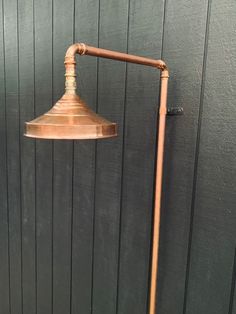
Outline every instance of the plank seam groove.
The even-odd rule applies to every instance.
[[[34,193],[35,198],[34,202],[35,210],[35,258],[35,303],[36,301],[35,308],[35,313],[37,314],[38,312],[38,285],[37,281],[38,279],[38,275],[37,271],[38,265],[37,261],[38,255],[38,250],[37,233],[38,229],[37,228],[37,174],[36,176],[37,170],[37,155],[36,157],[37,147],[36,140],[34,140],[34,170],[35,178],[34,182],[35,186]],[[36,114],[36,97],[35,93],[36,89],[36,80],[35,73],[36,69],[35,58],[36,51],[35,34],[36,36],[35,29],[35,0],[33,0],[32,4],[33,8],[33,22],[32,20],[33,26],[32,24],[33,30],[33,91],[34,89],[33,98],[33,105],[34,117]]]
[[[72,294],[73,286],[73,242],[74,216],[74,185],[75,179],[74,181],[75,171],[75,143],[76,142],[72,141],[72,162],[71,160],[72,167],[71,172],[72,176],[71,181],[71,225],[71,251],[70,270],[70,314],[72,314],[72,310],[73,292]],[[73,28],[72,32],[73,32],[72,36],[73,40],[73,44],[75,41],[75,0],[73,2],[73,23],[72,21]]]
[[[121,164],[122,162],[121,171],[121,181],[120,192],[121,190],[120,197],[120,207],[119,224],[119,228],[118,249],[118,256],[117,275],[117,285],[116,306],[116,314],[118,314],[119,310],[119,294],[120,272],[120,261],[121,245],[122,223],[122,217],[123,191],[124,173],[124,169],[125,143],[126,122],[126,118],[127,96],[127,85],[128,67],[128,63],[126,63],[125,66],[125,82],[124,87],[125,85],[124,94],[124,101],[123,122],[123,130],[122,147],[122,151]],[[131,0],[128,1],[127,24],[127,32],[126,51],[128,54],[129,50],[129,39],[130,17],[130,4]]]
[[[94,261],[95,253],[94,255],[95,245],[95,223],[96,225],[95,219],[96,199],[96,184],[97,178],[96,174],[97,170],[97,141],[95,141],[95,145],[94,150],[95,148],[94,157],[94,193],[93,198],[94,196],[93,209],[93,218],[92,245],[92,264],[91,285],[91,312],[89,313],[93,314],[93,307],[94,287]],[[101,0],[99,0],[98,9],[97,33],[97,42],[99,48],[100,38],[100,27],[101,7]],[[96,81],[97,79],[96,104],[95,111],[98,112],[98,89],[99,83],[98,85],[99,73],[99,58],[97,58],[97,72]]]
[[[21,139],[21,135],[20,131],[21,131],[20,127],[21,121],[21,116],[20,95],[20,83],[19,62],[20,64],[19,55],[19,0],[16,0],[16,23],[17,45],[17,81],[18,79],[17,88],[17,104],[19,109],[18,120],[18,125],[19,125],[18,129],[19,157],[19,189],[20,193],[19,195],[20,217],[20,249],[21,277],[21,313],[23,314],[24,310],[24,296],[23,289],[24,291],[23,280],[23,211],[22,190],[22,166]]]
[[[6,168],[6,190],[7,196],[6,194],[7,212],[7,233],[8,240],[7,238],[8,248],[8,268],[9,288],[8,286],[9,294],[9,301],[8,299],[9,305],[9,314],[11,314],[11,282],[10,277],[11,279],[10,260],[10,232],[9,219],[10,221],[9,212],[9,186],[8,173],[9,169],[8,162],[8,156],[7,127],[7,118],[6,111],[7,113],[6,104],[6,59],[5,30],[5,16],[4,12],[5,7],[4,4],[4,0],[2,0],[2,27],[3,39],[2,37],[3,43],[3,62],[4,82],[4,103],[5,109],[4,107],[5,115],[5,148]]]
[[[51,190],[52,194],[52,222],[51,247],[52,245],[51,252],[52,250],[51,255],[52,260],[51,261],[52,266],[51,277],[52,275],[51,282],[51,293],[52,297],[51,304],[51,308],[52,314],[54,313],[54,283],[53,285],[54,279],[54,273],[53,269],[54,261],[54,245],[53,241],[54,229],[54,186],[53,182],[54,174],[54,142],[52,141],[51,140],[52,158],[52,192]],[[51,23],[52,31],[52,78],[52,95],[51,93],[52,100],[52,104],[54,101],[54,96],[53,92],[54,88],[54,78],[53,74],[54,64],[53,58],[54,52],[54,0],[52,0],[52,25]]]

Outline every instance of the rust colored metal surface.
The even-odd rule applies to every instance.
[[[101,57],[115,60],[127,62],[132,63],[139,64],[147,66],[155,67],[159,69],[164,70],[166,67],[165,62],[161,60],[157,60],[148,58],[119,52],[107,50],[105,49],[92,47],[90,46],[86,46],[84,47],[85,51],[82,51],[82,53],[87,55]]]
[[[150,295],[149,314],[156,314],[157,287],[158,263],[159,240],[160,224],[161,203],[162,189],[163,166],[164,150],[165,133],[165,129],[167,109],[167,98],[168,82],[169,74],[167,70],[163,70],[161,77],[161,91],[159,113],[159,118],[158,141],[157,150],[156,171],[155,194],[154,218],[153,223],[153,230],[152,253],[151,280],[150,287]]]
[[[67,50],[65,58],[65,93],[61,99],[56,103],[50,111],[30,122],[26,123],[26,136],[35,138],[54,139],[97,139],[117,136],[117,126],[96,114],[84,103],[76,93],[76,54],[93,56],[140,64],[157,68],[162,71],[161,78],[161,90],[159,114],[159,127],[157,153],[156,170],[155,201],[153,227],[153,237],[151,274],[149,314],[156,314],[157,285],[158,265],[159,235],[162,187],[163,162],[164,150],[165,128],[167,109],[167,94],[169,73],[166,65],[164,61],[151,59],[114,51],[88,46],[82,43],[76,43]]]
[[[69,93],[63,95],[63,97],[54,105],[50,111],[30,122],[26,123],[26,136],[30,137],[48,139],[95,139],[112,137],[117,135],[117,125],[101,117],[94,112],[82,101],[78,95]]]

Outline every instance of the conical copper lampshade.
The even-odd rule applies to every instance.
[[[59,101],[54,105],[52,109],[43,115],[29,122],[26,122],[26,129],[25,136],[29,137],[47,139],[95,139],[112,137],[117,135],[117,127],[115,123],[112,123],[96,114],[84,103],[76,93],[76,61],[75,59],[76,53],[84,54],[87,46],[78,43],[71,46],[68,49],[65,56],[65,66],[66,70],[65,75],[66,79],[65,84],[65,93]]]
[[[60,100],[52,107],[52,109],[43,115],[29,122],[26,122],[26,129],[25,136],[34,138],[53,139],[93,139],[113,137],[117,135],[117,125],[101,117],[94,112],[82,101],[78,95],[74,94],[64,94]]]

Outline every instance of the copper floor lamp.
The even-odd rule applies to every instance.
[[[151,271],[150,292],[149,314],[156,314],[157,280],[159,240],[160,214],[161,205],[163,162],[166,117],[167,111],[167,96],[169,72],[167,67],[164,61],[147,58],[88,46],[82,43],[76,43],[68,48],[65,57],[65,66],[66,70],[65,75],[66,79],[65,84],[65,93],[62,97],[52,108],[52,109],[43,115],[29,122],[26,122],[26,136],[35,138],[52,139],[99,139],[113,137],[117,135],[117,125],[101,117],[91,110],[80,98],[76,92],[76,54],[100,57],[139,64],[154,67],[161,70],[161,87],[159,113],[158,140],[157,149],[156,171],[155,194],[155,200],[153,226],[152,259]]]

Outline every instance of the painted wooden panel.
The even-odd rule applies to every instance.
[[[0,307],[2,311],[8,314],[10,310],[10,292],[9,251],[9,228],[8,195],[8,191],[7,154],[6,121],[6,87],[5,56],[5,49],[4,45],[5,41],[4,39],[5,34],[4,29],[3,3],[1,0],[0,7],[0,39],[1,43],[0,56],[0,104],[0,135],[1,139],[0,144],[0,208],[0,274],[1,281],[0,279]]]
[[[195,166],[195,158],[199,113],[205,38],[208,1],[187,1],[167,1],[164,30],[163,57],[168,63],[170,70],[169,96],[168,101],[169,106],[184,106],[184,116],[171,116],[167,118],[166,144],[165,146],[166,152],[163,191],[163,201],[160,250],[160,267],[158,309],[160,313],[182,313],[185,306],[185,287],[187,267],[189,237],[191,218],[192,194]]]
[[[22,199],[21,180],[22,176],[21,167],[21,145],[20,122],[19,92],[20,88],[19,75],[19,40],[18,36],[19,28],[18,22],[19,22],[17,2],[13,0],[8,1],[4,1],[4,41],[5,63],[5,79],[6,113],[6,137],[7,141],[6,145],[7,167],[7,187],[8,191],[7,195],[8,203],[8,217],[9,239],[9,274],[10,296],[10,310],[12,314],[23,313],[22,264]]]
[[[52,160],[53,156],[52,147],[52,142],[40,140],[36,142],[36,157],[35,161],[36,173],[36,236],[36,249],[37,289],[37,314],[52,314],[52,253],[52,208],[53,204],[52,199],[53,184],[52,186],[53,174],[53,165]],[[35,72],[35,116],[40,115],[49,109],[52,102],[52,50],[52,15],[53,9],[52,2],[49,0],[44,2],[36,1],[34,4],[34,52],[35,58],[34,62]]]
[[[206,71],[203,88],[202,113],[202,122],[200,128],[199,150],[196,187],[196,197],[194,207],[193,229],[190,260],[189,279],[187,294],[187,304],[186,313],[202,313],[206,312],[210,314],[217,313],[227,314],[235,313],[236,309],[231,306],[235,279],[235,250],[236,228],[236,187],[235,183],[236,169],[235,159],[236,153],[235,127],[236,115],[235,101],[236,95],[235,71],[236,63],[235,53],[236,49],[235,31],[236,27],[236,5],[234,1],[212,1],[209,25],[209,35],[206,58]]]
[[[21,190],[21,212],[22,244],[22,291],[23,313],[27,314],[36,313],[36,257],[36,240],[35,191],[35,140],[28,141],[23,135],[24,131],[24,122],[30,120],[34,114],[35,109],[34,96],[34,46],[34,29],[33,24],[34,10],[32,1],[18,1],[18,43],[19,54],[18,58],[19,74],[19,106],[20,140],[20,150]]]
[[[191,1],[155,0],[110,0],[52,0],[0,0],[0,7],[0,226],[0,314],[116,314],[147,314],[151,244],[157,112],[159,91],[159,72],[142,66],[86,57],[78,57],[78,88],[81,95],[93,109],[119,125],[119,137],[102,141],[43,141],[23,138],[24,122],[48,110],[64,91],[64,56],[66,48],[75,41],[85,42],[92,45],[166,60],[170,67],[169,105],[184,107],[184,117],[168,117],[164,179],[160,253],[160,270],[157,301],[158,313],[196,314],[200,313],[231,314],[235,312],[235,287],[236,273],[235,242],[235,92],[236,9],[234,1],[204,0]]]

